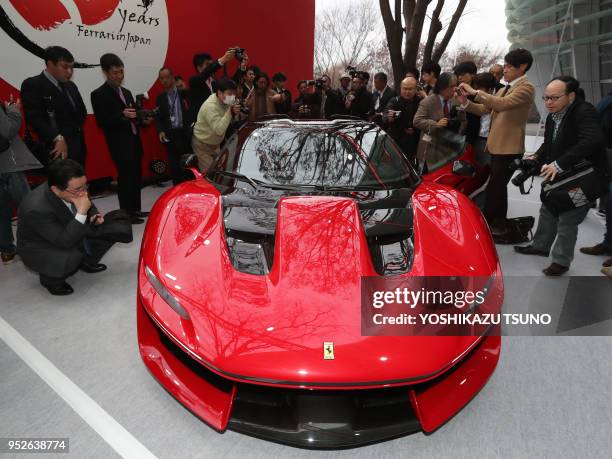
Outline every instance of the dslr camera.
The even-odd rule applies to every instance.
[[[522,195],[530,193],[525,191],[524,186],[525,181],[532,177],[539,175],[541,168],[541,164],[538,160],[532,159],[516,159],[509,165],[509,169],[512,171],[520,170],[520,173],[515,176],[511,181],[513,185],[518,186]]]
[[[135,96],[136,122],[139,124],[144,124],[146,120],[150,119],[154,119],[159,117],[160,110],[158,106],[152,109],[148,109],[144,107],[144,102],[149,99],[148,93],[146,91],[145,93],[139,94]]]
[[[244,55],[246,51],[246,49],[238,47],[231,48],[231,50],[233,50],[235,54],[235,58],[239,61],[241,62],[244,58]]]

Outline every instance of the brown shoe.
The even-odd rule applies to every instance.
[[[11,253],[4,252],[0,253],[0,257],[2,261],[3,264],[8,264],[13,262],[14,261],[15,261],[16,254],[15,252]]]
[[[543,273],[548,276],[560,276],[569,270],[569,268],[553,262],[551,265],[543,270]]]
[[[612,258],[611,258],[607,260],[602,263],[602,266],[605,267],[612,267]]]
[[[580,252],[585,254],[592,255],[612,255],[612,250],[608,247],[601,243],[591,247],[586,247],[580,248]]]

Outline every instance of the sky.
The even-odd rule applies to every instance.
[[[459,43],[469,43],[483,46],[489,44],[493,48],[499,48],[505,50],[510,46],[507,37],[505,10],[505,0],[468,0],[464,15],[461,19],[447,50],[452,51]],[[355,0],[315,0],[317,10],[338,6],[349,7]],[[446,0],[444,11],[450,11],[447,16],[451,15],[459,0]],[[435,6],[435,0],[430,4],[430,12]],[[378,10],[378,0],[370,0],[375,3]],[[391,0],[391,6],[395,2]],[[438,35],[442,36],[443,32]]]

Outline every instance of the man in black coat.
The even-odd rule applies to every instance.
[[[177,89],[174,75],[170,68],[164,67],[159,72],[159,81],[164,90],[157,98],[156,104],[159,109],[159,114],[156,119],[156,123],[159,139],[167,148],[170,168],[173,184],[176,185],[186,179],[186,175],[180,163],[181,156],[190,152],[191,134],[190,126],[192,122],[190,117],[189,102],[187,91]]]
[[[194,55],[193,60],[194,67],[197,73],[189,79],[190,113],[190,118],[196,121],[199,110],[204,102],[213,92],[213,85],[215,73],[235,57],[235,53],[234,48],[229,48],[221,58],[213,60],[209,53],[201,53]]]
[[[604,140],[595,108],[579,96],[579,82],[572,77],[564,76],[553,79],[546,87],[544,93],[545,105],[549,112],[546,122],[544,142],[533,157],[541,164],[541,175],[546,182],[554,180],[558,173],[569,171],[577,164],[583,160],[589,161],[603,182],[607,176]],[[585,219],[591,204],[586,202],[557,216],[542,203],[537,229],[532,244],[524,247],[515,246],[515,250],[521,254],[548,256],[552,246],[552,264],[542,271],[549,276],[558,276],[567,272],[573,258],[578,226]]]
[[[105,83],[91,93],[91,100],[97,123],[102,128],[111,157],[118,171],[118,197],[120,208],[127,211],[130,215],[133,224],[139,224],[144,222],[143,218],[147,216],[148,212],[141,212],[141,160],[143,153],[134,99],[130,91],[121,86],[124,78],[124,64],[117,55],[108,53],[102,56],[100,60],[101,67],[107,79]]]
[[[95,228],[104,222],[104,218],[89,199],[87,191],[87,181],[83,168],[75,161],[68,159],[54,161],[48,168],[48,182],[38,187],[24,198],[18,210],[17,248],[25,265],[39,274],[40,282],[52,295],[67,295],[73,292],[72,288],[65,280],[78,269],[90,273],[96,273],[107,269],[99,261],[112,245],[110,241],[92,238]]]
[[[372,94],[366,89],[364,76],[358,74],[352,79],[351,90],[345,99],[345,104],[346,112],[350,115],[360,118],[364,120],[368,120],[371,106]]]
[[[45,63],[46,67],[41,74],[24,80],[21,87],[21,97],[27,124],[38,137],[39,141],[45,145],[45,155],[39,159],[46,164],[49,158],[46,153],[52,158],[70,158],[85,165],[86,147],[83,130],[83,125],[87,115],[87,111],[77,87],[71,80],[73,74],[74,58],[67,49],[57,46],[50,46],[45,51]]]
[[[372,105],[371,110],[372,116],[372,120],[381,126],[383,121],[382,119],[383,113],[390,100],[397,96],[396,90],[388,86],[388,77],[384,72],[380,72],[374,75],[374,87],[375,89],[372,94]]]
[[[413,77],[407,77],[401,82],[400,89],[400,96],[391,98],[386,106],[383,118],[385,129],[396,142],[402,150],[407,159],[416,165],[416,153],[420,136],[420,131],[414,127],[413,120],[422,99],[417,95],[418,91],[418,81]]]

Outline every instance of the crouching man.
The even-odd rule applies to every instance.
[[[97,273],[105,270],[106,266],[98,262],[114,243],[108,236],[108,232],[103,231],[105,220],[89,199],[87,181],[82,166],[75,161],[68,159],[54,161],[48,168],[48,182],[40,186],[26,196],[18,208],[17,248],[24,264],[39,274],[41,283],[52,295],[67,295],[73,293],[72,287],[66,282],[66,278],[72,275],[79,269],[88,273]],[[131,240],[131,227],[127,239]]]

